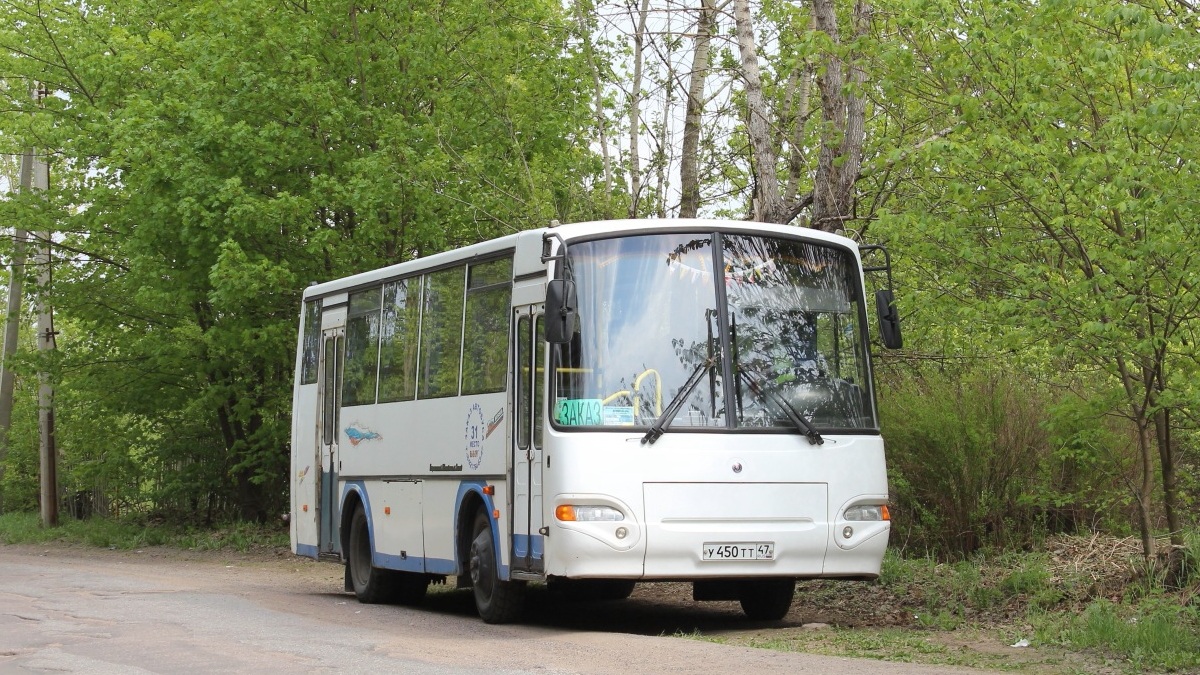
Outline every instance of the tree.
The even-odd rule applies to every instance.
[[[584,72],[568,41],[571,25],[555,2],[509,4],[464,0],[431,6],[397,0],[372,3],[195,2],[178,5],[122,0],[95,7],[66,2],[7,2],[13,29],[0,32],[6,73],[49,82],[53,92],[45,114],[5,117],[4,135],[52,148],[63,189],[52,192],[41,215],[52,222],[67,263],[55,279],[60,310],[79,334],[64,336],[63,384],[80,408],[59,411],[62,417],[129,432],[99,438],[66,419],[62,445],[90,457],[133,457],[158,479],[152,499],[191,514],[235,513],[247,519],[268,519],[283,505],[292,366],[299,294],[304,285],[590,211],[591,154],[571,142],[587,121]]]
[[[1170,3],[1118,4],[1080,0],[1052,4],[928,2],[895,20],[911,47],[904,57],[912,68],[906,87],[927,97],[926,119],[961,126],[953,135],[927,145],[910,158],[916,184],[884,220],[889,237],[935,275],[936,284],[968,307],[976,330],[990,328],[1005,347],[1023,350],[1044,344],[1054,366],[1068,374],[1090,372],[1103,378],[1090,404],[1129,422],[1139,478],[1129,486],[1135,496],[1144,553],[1153,555],[1155,471],[1159,472],[1166,523],[1174,543],[1182,542],[1177,477],[1178,447],[1171,441],[1172,413],[1195,407],[1198,392],[1189,377],[1198,356],[1192,334],[1200,312],[1200,262],[1191,243],[1197,236],[1196,176],[1186,166],[1196,153],[1197,97],[1193,68],[1198,56],[1195,19]]]
[[[680,163],[680,183],[681,199],[679,209],[679,218],[695,218],[698,212],[700,201],[699,151],[705,86],[711,67],[710,46],[715,28],[715,17],[716,7],[713,0],[701,0],[696,26],[691,72],[689,76]]]
[[[855,43],[866,36],[869,26],[869,6],[863,1],[856,2],[850,20],[852,39],[844,41],[833,0],[815,0],[812,4],[812,21],[824,40],[817,82],[821,97],[822,122],[819,157],[811,191],[800,198],[784,199],[778,175],[777,133],[772,127],[772,116],[764,95],[753,23],[748,0],[734,0],[741,74],[747,105],[747,134],[751,143],[755,183],[755,218],[764,222],[789,223],[810,205],[809,226],[829,231],[840,231],[851,217],[854,189],[863,160],[866,102],[863,90],[867,75],[855,50]],[[794,79],[787,98],[796,98],[795,89],[808,80]]]

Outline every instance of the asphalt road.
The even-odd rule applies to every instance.
[[[566,605],[535,594],[525,623],[490,627],[475,617],[467,591],[434,592],[421,608],[363,605],[341,590],[341,567],[287,556],[241,556],[226,554],[185,554],[169,551],[119,552],[67,547],[0,546],[0,672],[133,673],[323,672],[452,674],[459,673],[784,673],[849,673],[898,675],[979,671],[828,657],[730,646],[671,636],[700,629],[709,634],[746,627],[746,621],[733,612],[689,603],[666,604],[638,599],[591,605]]]

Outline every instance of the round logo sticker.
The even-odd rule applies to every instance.
[[[474,404],[468,411],[465,428],[465,445],[467,462],[471,469],[477,469],[481,466],[483,451],[483,441],[486,431],[482,410],[480,404]]]

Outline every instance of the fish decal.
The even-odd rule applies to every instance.
[[[361,429],[351,426],[344,430],[352,446],[358,446],[362,441],[382,440],[382,435],[365,427]]]

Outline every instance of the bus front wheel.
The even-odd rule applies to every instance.
[[[795,579],[764,579],[746,580],[742,582],[739,594],[739,600],[745,614],[751,620],[777,621],[786,616],[792,603],[795,592]]]
[[[523,605],[525,589],[524,582],[500,580],[490,520],[485,512],[481,511],[476,516],[473,527],[473,537],[470,545],[468,566],[476,607],[481,618],[487,623],[495,624],[511,622],[520,616]]]

